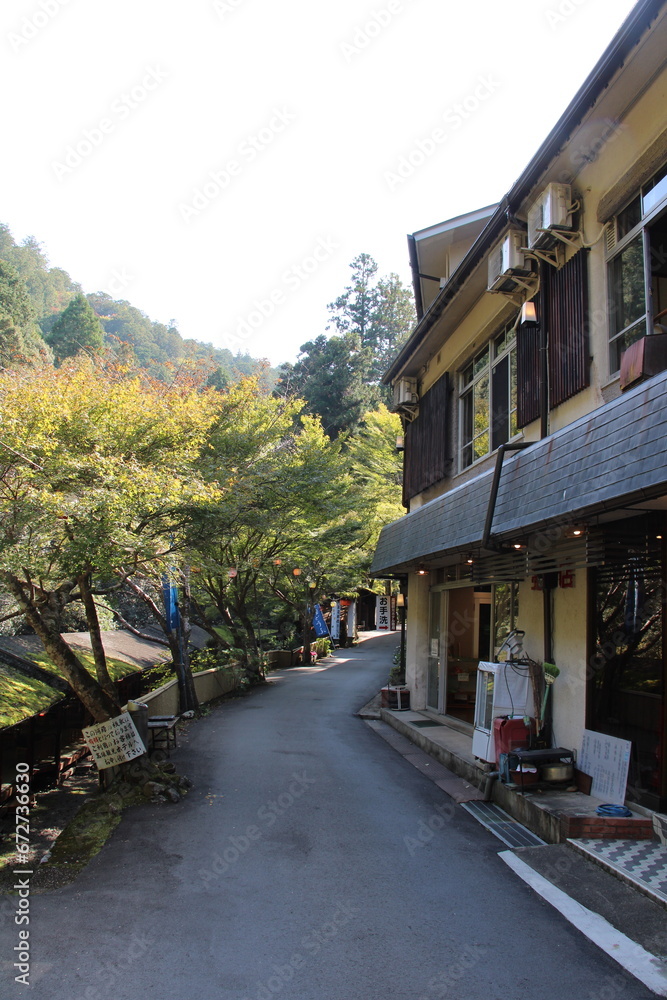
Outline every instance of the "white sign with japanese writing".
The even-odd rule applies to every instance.
[[[82,733],[85,741],[88,746],[99,769],[115,766],[135,758],[145,753],[146,749],[131,717],[128,713],[124,713],[112,719],[83,729]]]
[[[389,631],[391,628],[391,620],[390,597],[386,595],[379,595],[376,601],[376,628],[380,631]]]
[[[631,741],[625,740],[584,729],[581,753],[577,762],[577,768],[592,777],[591,795],[611,804],[624,804],[631,748]]]

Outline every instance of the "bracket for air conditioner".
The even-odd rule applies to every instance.
[[[517,285],[517,289],[509,291],[498,290],[498,293],[504,295],[518,307],[522,305],[526,297],[531,298],[535,295],[539,288],[539,279],[530,281],[512,274],[510,279]],[[522,296],[521,291],[527,293]]]

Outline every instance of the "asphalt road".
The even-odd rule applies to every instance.
[[[11,966],[19,928],[5,921],[0,928],[1,997],[53,1000],[253,1000],[436,1000],[442,996],[465,1000],[538,1000],[640,1000],[654,995],[591,944],[517,878],[497,856],[503,845],[353,715],[386,680],[396,639],[391,635],[365,639],[356,649],[337,651],[336,662],[278,672],[267,687],[217,708],[192,726],[175,762],[196,784],[187,799],[176,806],[147,806],[128,812],[105,848],[71,887],[30,898],[30,986],[16,984]]]

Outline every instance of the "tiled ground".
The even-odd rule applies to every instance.
[[[602,840],[589,840],[579,839],[570,841],[571,845],[592,859],[615,872],[641,889],[667,903],[667,847],[655,841]]]

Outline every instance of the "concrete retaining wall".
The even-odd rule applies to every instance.
[[[237,687],[237,683],[225,668],[214,668],[193,674],[195,688],[200,705],[231,692]],[[140,702],[149,705],[149,716],[179,714],[179,695],[177,679],[174,679],[154,691],[140,697]]]

